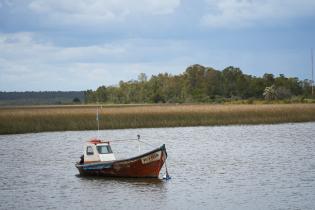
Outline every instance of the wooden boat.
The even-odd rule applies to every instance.
[[[116,160],[114,155],[110,146],[110,142],[103,141],[96,139],[93,140],[89,141],[84,145],[84,153],[83,158],[81,155],[81,161],[76,163],[75,167],[76,166],[79,171],[81,175],[95,175],[111,177],[117,177],[154,178],[158,178],[161,169],[167,157],[166,149],[164,143],[162,146],[151,151],[128,159]]]

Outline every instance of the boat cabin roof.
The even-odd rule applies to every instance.
[[[91,140],[86,143],[88,143],[96,145],[101,144],[105,144],[109,145],[109,141],[104,141],[97,139],[91,139]]]

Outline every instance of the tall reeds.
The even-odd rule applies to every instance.
[[[315,104],[271,104],[259,105],[163,105],[121,106],[103,106],[100,110],[100,129],[142,128],[153,127],[199,126],[212,125],[251,124],[265,124],[291,122],[300,122],[315,121]],[[96,118],[96,106],[57,106],[55,107],[26,107],[0,108],[0,134],[9,134],[51,131],[78,130],[93,130],[97,129]]]

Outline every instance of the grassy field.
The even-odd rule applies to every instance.
[[[315,121],[315,104],[258,104],[253,105],[133,105],[111,106],[103,106],[100,110],[100,129],[142,128],[153,127],[199,126],[206,125],[256,124],[265,124],[291,122],[302,122]],[[0,108],[0,134],[11,134],[50,131],[81,130],[93,130],[97,129],[96,116],[96,106],[32,106],[30,107],[12,107]]]

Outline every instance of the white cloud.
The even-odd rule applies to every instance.
[[[181,60],[176,60],[180,54],[176,57],[163,55],[169,53],[178,54],[177,51],[184,51],[180,43],[173,43],[170,41],[156,43],[154,40],[124,40],[114,43],[108,43],[97,45],[70,47],[57,46],[52,43],[45,41],[41,41],[40,36],[33,33],[20,33],[0,34],[0,90],[81,90],[95,88],[101,85],[109,85],[116,84],[121,80],[125,80],[136,79],[139,73],[144,72],[149,75],[176,69],[180,72],[184,69],[187,64]],[[163,58],[159,57],[162,52]]]
[[[136,79],[140,72],[144,72],[149,76],[163,72],[168,72],[174,74],[178,74],[183,72],[187,66],[196,63],[220,69],[222,69],[228,65],[240,66],[243,70],[259,70],[259,73],[265,73],[266,69],[276,74],[279,72],[295,76],[304,72],[296,73],[297,69],[303,70],[308,68],[304,61],[308,54],[303,54],[303,50],[299,51],[295,51],[291,54],[286,51],[273,50],[273,51],[268,50],[256,52],[239,49],[212,49],[205,45],[200,46],[194,42],[175,40],[149,40],[145,39],[119,40],[108,43],[102,43],[98,45],[78,46],[58,46],[53,43],[45,41],[38,34],[30,33],[22,33],[0,34],[0,91],[51,90],[77,90],[94,89],[102,85],[111,85],[116,84],[121,80],[127,81],[132,79]],[[300,78],[307,78],[304,75]]]
[[[294,18],[309,16],[314,16],[315,6],[315,1],[313,0],[244,0],[206,0],[209,10],[208,14],[204,15],[202,19],[202,23],[210,27],[234,28],[250,26],[257,24],[266,23],[276,23],[287,19]]]
[[[180,0],[132,0],[134,1],[126,0],[66,0],[68,1],[60,0],[34,0],[28,5],[32,10],[38,13],[45,14],[54,21],[59,20],[61,24],[64,23],[68,24],[79,23],[89,23],[91,24],[125,20],[128,16],[135,15],[160,15],[172,13],[180,4]]]
[[[0,55],[2,58],[13,59],[17,59],[20,61],[26,61],[39,59],[46,62],[58,62],[56,63],[65,62],[78,61],[96,59],[100,60],[106,57],[114,58],[115,56],[124,54],[126,50],[123,46],[115,46],[112,44],[92,45],[88,46],[68,47],[60,47],[56,46],[49,42],[43,42],[36,40],[36,35],[32,33],[16,33],[12,34],[0,34]]]
[[[79,90],[93,86],[94,82],[99,85],[101,81],[105,81],[111,74],[109,69],[101,69],[96,63],[106,59],[113,59],[117,56],[125,54],[125,48],[109,44],[85,46],[73,47],[66,47],[56,46],[48,42],[41,42],[36,39],[36,35],[32,33],[16,33],[14,34],[0,34],[0,89],[3,90],[45,90],[72,89]],[[92,79],[90,75],[94,75]]]

